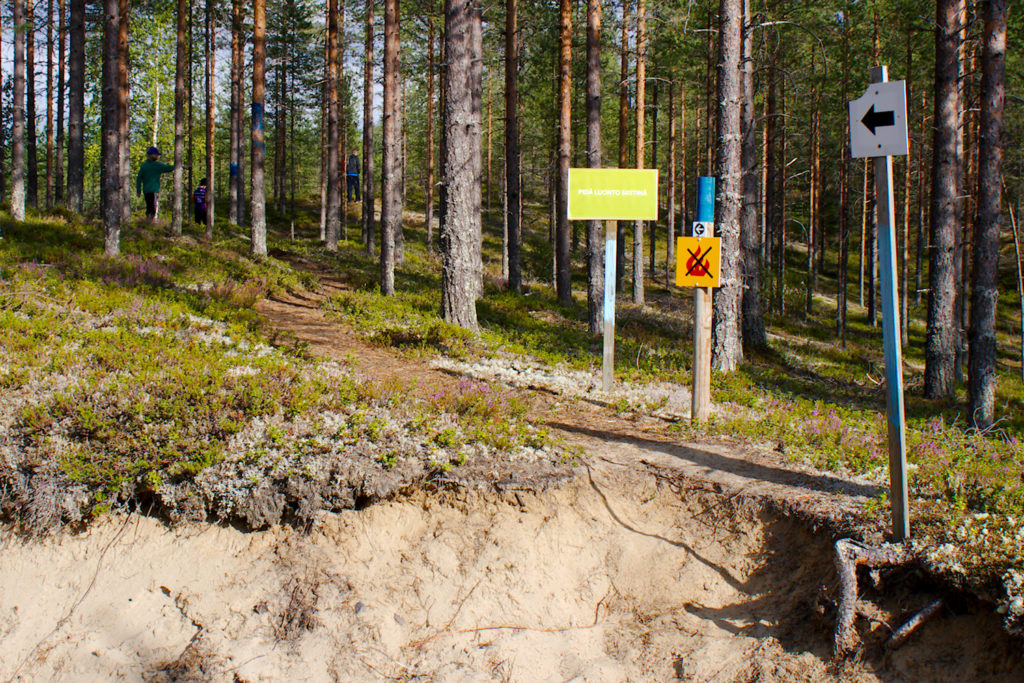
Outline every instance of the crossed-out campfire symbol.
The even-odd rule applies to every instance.
[[[704,252],[699,244],[695,252],[687,248],[687,252],[690,256],[686,262],[686,270],[685,275],[688,276],[702,277],[710,275],[710,264],[707,260],[713,246],[709,244]]]

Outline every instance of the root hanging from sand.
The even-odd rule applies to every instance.
[[[926,623],[938,615],[945,606],[945,602],[941,597],[928,605],[913,616],[902,626],[895,630],[886,642],[885,646],[887,650],[893,650],[897,649],[905,643],[910,637],[914,633]]]
[[[874,568],[904,566],[910,563],[915,557],[904,545],[887,544],[877,547],[871,547],[850,539],[839,539],[835,544],[840,596],[834,636],[834,656],[838,658],[843,657],[855,647],[856,635],[854,624],[857,613],[858,586],[857,581],[857,567],[862,565]],[[891,642],[905,626],[900,628],[892,635]]]

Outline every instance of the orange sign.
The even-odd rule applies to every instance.
[[[680,287],[719,287],[720,271],[721,239],[710,237],[677,237],[677,244],[676,285]]]

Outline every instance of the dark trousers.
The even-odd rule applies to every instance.
[[[347,197],[348,201],[353,201],[353,192],[355,197],[355,201],[361,201],[361,196],[359,179],[359,175],[346,175],[347,183]]]
[[[197,225],[205,226],[207,218],[207,210],[205,206],[194,206],[195,221]]]
[[[157,194],[154,192],[146,192],[144,194],[146,206],[146,217],[151,219],[155,217],[157,212]]]

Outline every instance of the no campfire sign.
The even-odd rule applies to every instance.
[[[720,273],[721,239],[716,237],[677,237],[677,244],[676,285],[680,287],[719,287]]]

